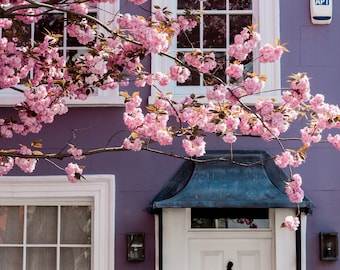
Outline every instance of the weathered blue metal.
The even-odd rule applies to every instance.
[[[198,162],[186,161],[174,176],[157,195],[151,203],[151,209],[168,208],[205,208],[225,207],[232,208],[297,208],[296,204],[290,202],[284,190],[285,184],[288,180],[286,173],[274,163],[273,159],[264,151],[233,151],[232,156],[229,152],[213,151],[208,153],[204,158],[205,162]],[[306,196],[299,207],[303,211],[310,213],[314,207],[312,202]],[[217,159],[222,156],[229,161],[223,161]]]

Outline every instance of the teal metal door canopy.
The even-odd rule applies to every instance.
[[[297,208],[297,204],[290,202],[285,192],[285,184],[289,178],[285,172],[275,164],[272,157],[264,151],[250,150],[232,151],[232,157],[230,152],[214,151],[208,152],[203,159],[212,161],[199,162],[185,161],[178,171],[167,183],[150,204],[151,210],[166,208],[277,208]],[[302,212],[311,213],[314,207],[313,203],[305,196],[304,200],[299,206]],[[230,161],[224,161],[216,160],[221,156]]]

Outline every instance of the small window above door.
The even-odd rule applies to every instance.
[[[194,229],[267,229],[270,227],[269,216],[269,208],[191,208],[191,228]]]

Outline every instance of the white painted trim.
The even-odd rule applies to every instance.
[[[154,215],[155,229],[155,270],[159,270],[160,268],[159,262],[160,256],[159,252],[160,248],[159,241],[160,241],[159,236],[160,229],[159,222],[159,215]]]
[[[273,253],[273,262],[272,270],[297,270],[296,259],[296,237],[295,233],[281,226],[286,216],[295,214],[296,209],[282,208],[270,209],[269,213],[271,225],[269,229],[216,229],[198,230],[190,228],[190,209],[180,208],[164,208],[162,211],[162,226],[161,231],[163,239],[162,254],[163,262],[162,269],[165,270],[179,269],[184,270],[188,270],[188,240],[197,238],[202,239],[219,239],[227,237],[231,239],[246,239],[250,238],[255,239],[263,239],[268,238],[272,239]],[[301,223],[301,250],[302,270],[306,270],[306,230],[307,216],[302,212]],[[159,226],[158,221],[155,226]],[[156,242],[158,238],[156,235]]]
[[[260,46],[261,46],[267,43],[274,43],[277,38],[280,38],[280,31],[279,0],[257,0],[258,2],[254,4],[254,12],[253,16],[254,24],[259,24],[259,31],[261,35],[261,41]],[[265,91],[281,88],[281,81],[280,62],[275,63],[265,64],[259,64],[259,69],[255,72],[267,74],[269,79],[266,84]],[[169,67],[174,64],[170,59],[164,56],[153,55],[151,62],[151,69],[152,73],[159,71],[166,73],[169,71]],[[242,101],[249,105],[255,104],[259,98],[275,98],[276,102],[277,103],[281,101],[281,91],[274,91],[276,92],[261,93],[258,95],[243,98]],[[173,89],[176,89],[176,83],[171,81],[171,84],[166,87],[157,86],[161,90],[165,92],[173,92],[173,99],[177,102],[182,101],[184,97],[189,95],[193,92],[190,88],[181,90],[182,94],[175,93]],[[158,0],[153,0],[153,4],[159,5],[161,7],[167,6],[169,10],[176,10],[175,1],[171,1],[164,4],[164,1]],[[151,90],[151,95],[149,98],[149,103],[153,104],[158,91],[154,86]],[[204,87],[199,87],[197,94],[205,94],[205,90]],[[174,46],[172,47],[169,54],[175,56]],[[208,101],[202,98],[201,102],[206,102]],[[172,44],[176,44],[175,39]]]
[[[296,240],[295,233],[285,228],[281,228],[281,224],[283,223],[286,216],[291,215],[295,216],[295,209],[289,209],[284,208],[280,209],[275,209],[275,236],[276,242],[275,255],[276,261],[275,270],[285,270],[289,269],[292,270],[296,270]]]
[[[48,201],[52,198],[58,198],[61,200],[68,200],[72,201],[73,198],[82,198],[86,197],[93,198],[94,209],[93,212],[94,219],[93,230],[94,241],[93,254],[93,265],[94,269],[109,270],[114,270],[115,216],[115,179],[114,175],[85,175],[86,180],[75,184],[68,182],[65,176],[2,176],[0,179],[0,202],[20,203],[20,200],[37,199],[43,201]]]
[[[306,265],[307,259],[307,252],[306,248],[307,242],[307,215],[303,212],[302,211],[300,220],[301,236],[301,270],[305,270],[307,269]]]

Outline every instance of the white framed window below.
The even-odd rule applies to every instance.
[[[217,59],[220,63],[220,70],[215,73],[224,75],[225,66],[227,62],[226,53],[229,44],[233,43],[233,36],[244,27],[250,25],[258,25],[257,31],[261,34],[261,41],[259,47],[267,43],[274,43],[280,34],[279,17],[279,0],[249,0],[245,1],[231,0],[217,0],[199,1],[193,0],[189,1],[179,0],[165,3],[160,0],[152,0],[153,6],[157,5],[161,7],[166,7],[174,14],[180,15],[184,13],[185,8],[192,7],[203,10],[200,23],[197,28],[183,36],[178,36],[172,43],[169,53],[172,57],[178,56],[178,53],[183,53],[190,51],[194,48],[205,52],[214,51]],[[258,98],[274,98],[277,102],[281,100],[281,86],[280,63],[266,64],[261,64],[257,61],[247,63],[249,71],[268,75],[268,78],[265,89],[258,95],[249,97],[245,97],[242,101],[250,105],[255,104]],[[167,87],[157,86],[161,91],[168,92],[172,92],[174,101],[181,101],[184,97],[193,93],[197,95],[205,95],[206,89],[202,75],[190,79],[193,81],[180,85],[173,81]],[[156,55],[152,57],[151,69],[153,73],[160,71],[168,74],[170,66],[175,64],[173,60],[165,56],[160,56]],[[148,102],[153,103],[154,99],[157,95],[158,89],[153,88]],[[253,59],[257,59],[258,51],[253,51]],[[213,27],[210,30],[209,25]],[[223,36],[226,38],[219,38]],[[188,40],[187,45],[185,41]]]
[[[67,15],[59,12],[46,14],[38,23],[29,25],[17,22],[18,25],[14,26],[14,30],[12,29],[0,31],[0,37],[7,35],[9,39],[13,33],[17,34],[21,31],[21,38],[23,42],[39,41],[44,38],[44,29],[51,30],[52,33],[61,35],[58,42],[58,48],[60,55],[64,55],[68,58],[77,56],[81,53],[86,52],[87,48],[77,42],[76,38],[69,37],[66,31],[66,19]],[[124,106],[124,98],[119,95],[119,89],[112,89],[102,90],[95,87],[93,93],[89,95],[86,100],[72,99],[66,99],[67,106],[81,107],[104,106]],[[113,29],[115,24],[114,21],[119,11],[119,0],[114,3],[99,3],[95,6],[89,7],[89,15],[95,17],[100,21],[108,25]],[[9,89],[0,89],[0,106],[5,107],[12,106],[23,101],[23,94],[19,91],[8,88]],[[24,87],[18,84],[17,89],[24,89]],[[103,30],[101,26],[97,26],[99,30]]]
[[[0,269],[27,270],[31,269],[38,270],[52,270],[79,269],[90,270],[97,269],[110,270],[114,268],[114,175],[89,175],[83,182],[76,184],[69,183],[64,176],[14,177],[0,177]]]

